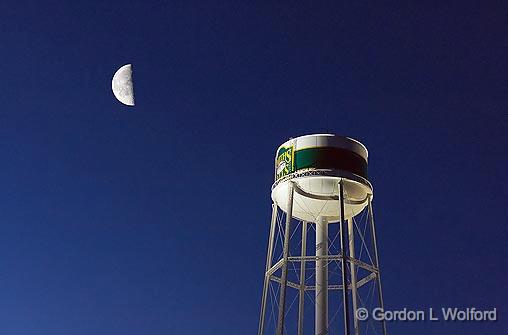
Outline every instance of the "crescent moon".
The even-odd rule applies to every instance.
[[[129,106],[134,106],[134,94],[132,76],[132,64],[126,64],[118,69],[114,75],[112,81],[112,90],[115,97],[122,103]]]

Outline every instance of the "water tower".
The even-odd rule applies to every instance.
[[[272,188],[273,207],[262,296],[258,335],[270,334],[325,335],[339,334],[343,335],[378,334],[386,335],[386,324],[371,319],[363,320],[354,312],[363,307],[369,312],[376,308],[383,308],[383,302],[376,237],[372,206],[373,189],[369,181],[367,172],[368,152],[364,145],[351,138],[328,134],[315,134],[290,139],[278,148],[275,158],[275,181]]]

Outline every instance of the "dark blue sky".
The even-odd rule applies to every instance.
[[[362,1],[309,3],[236,1],[222,2],[188,1],[171,3],[163,1],[17,1],[2,1],[0,11],[0,335],[252,334],[256,333],[270,214],[270,192],[275,148],[289,137],[325,131],[351,136],[365,143],[370,152],[370,173],[375,192],[375,204],[386,305],[391,308],[463,307],[498,308],[501,320],[496,323],[419,323],[389,324],[390,334],[501,334],[507,332],[507,201],[508,7],[499,1],[413,2],[370,3]],[[113,72],[124,63],[134,63],[137,107],[128,109],[114,99],[110,88]]]

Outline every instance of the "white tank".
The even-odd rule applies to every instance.
[[[343,182],[344,193],[345,219],[355,216],[367,205],[368,196],[373,194],[372,187],[368,179],[367,170],[368,152],[365,146],[354,139],[330,134],[315,134],[303,136],[288,140],[278,148],[275,159],[275,182],[272,187],[272,198],[283,211],[287,212],[289,183],[293,182],[294,188],[293,217],[310,222],[315,222],[320,217],[326,218],[328,222],[336,222],[340,219],[339,182]]]

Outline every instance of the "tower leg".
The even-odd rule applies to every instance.
[[[384,311],[383,293],[382,292],[381,280],[379,264],[379,259],[377,245],[377,240],[375,227],[373,213],[371,195],[368,198],[368,207],[369,219],[371,227],[372,236],[372,240],[374,252],[374,258],[375,264],[374,264],[378,271],[376,277],[378,291],[379,307]],[[383,319],[382,321],[383,335],[387,335],[386,323]]]
[[[343,180],[341,179],[339,183],[340,209],[340,229],[341,251],[342,282],[343,290],[342,288],[343,298],[343,306],[344,328],[344,335],[350,335],[349,318],[349,303],[348,294],[347,275],[346,262],[347,254],[346,247],[347,249],[345,228],[344,193]]]
[[[305,271],[306,267],[305,268],[306,263],[304,257],[306,256],[307,232],[307,222],[302,220],[302,234],[301,255],[302,259],[300,265],[300,279],[299,302],[298,327],[298,335],[303,335],[304,315],[305,293],[305,285],[306,285],[305,281],[306,275]]]
[[[264,332],[264,326],[266,311],[266,305],[270,279],[266,272],[272,267],[273,250],[275,231],[277,216],[278,207],[275,201],[272,205],[272,213],[270,231],[268,244],[268,248],[266,262],[265,275],[262,296],[260,317],[258,329],[258,335],[262,335]]]
[[[276,335],[283,335],[284,331],[285,307],[285,302],[287,282],[288,268],[289,247],[290,237],[290,227],[292,216],[293,201],[293,197],[294,191],[293,182],[288,182],[288,200],[286,217],[285,230],[283,252],[283,263],[282,268],[280,290],[278,314],[278,319]]]
[[[353,260],[355,257],[355,252],[354,229],[354,222],[352,217],[348,221],[349,246],[350,267],[351,283],[351,288],[352,304],[354,323],[353,321],[354,333],[355,335],[359,335],[360,331],[359,326],[359,321],[356,316],[356,312],[358,307],[357,302],[357,285],[356,266]]]
[[[316,221],[316,265],[315,274],[316,278],[315,289],[315,335],[324,335],[328,334],[328,260],[326,257],[328,254],[328,220],[324,217],[319,217]]]

